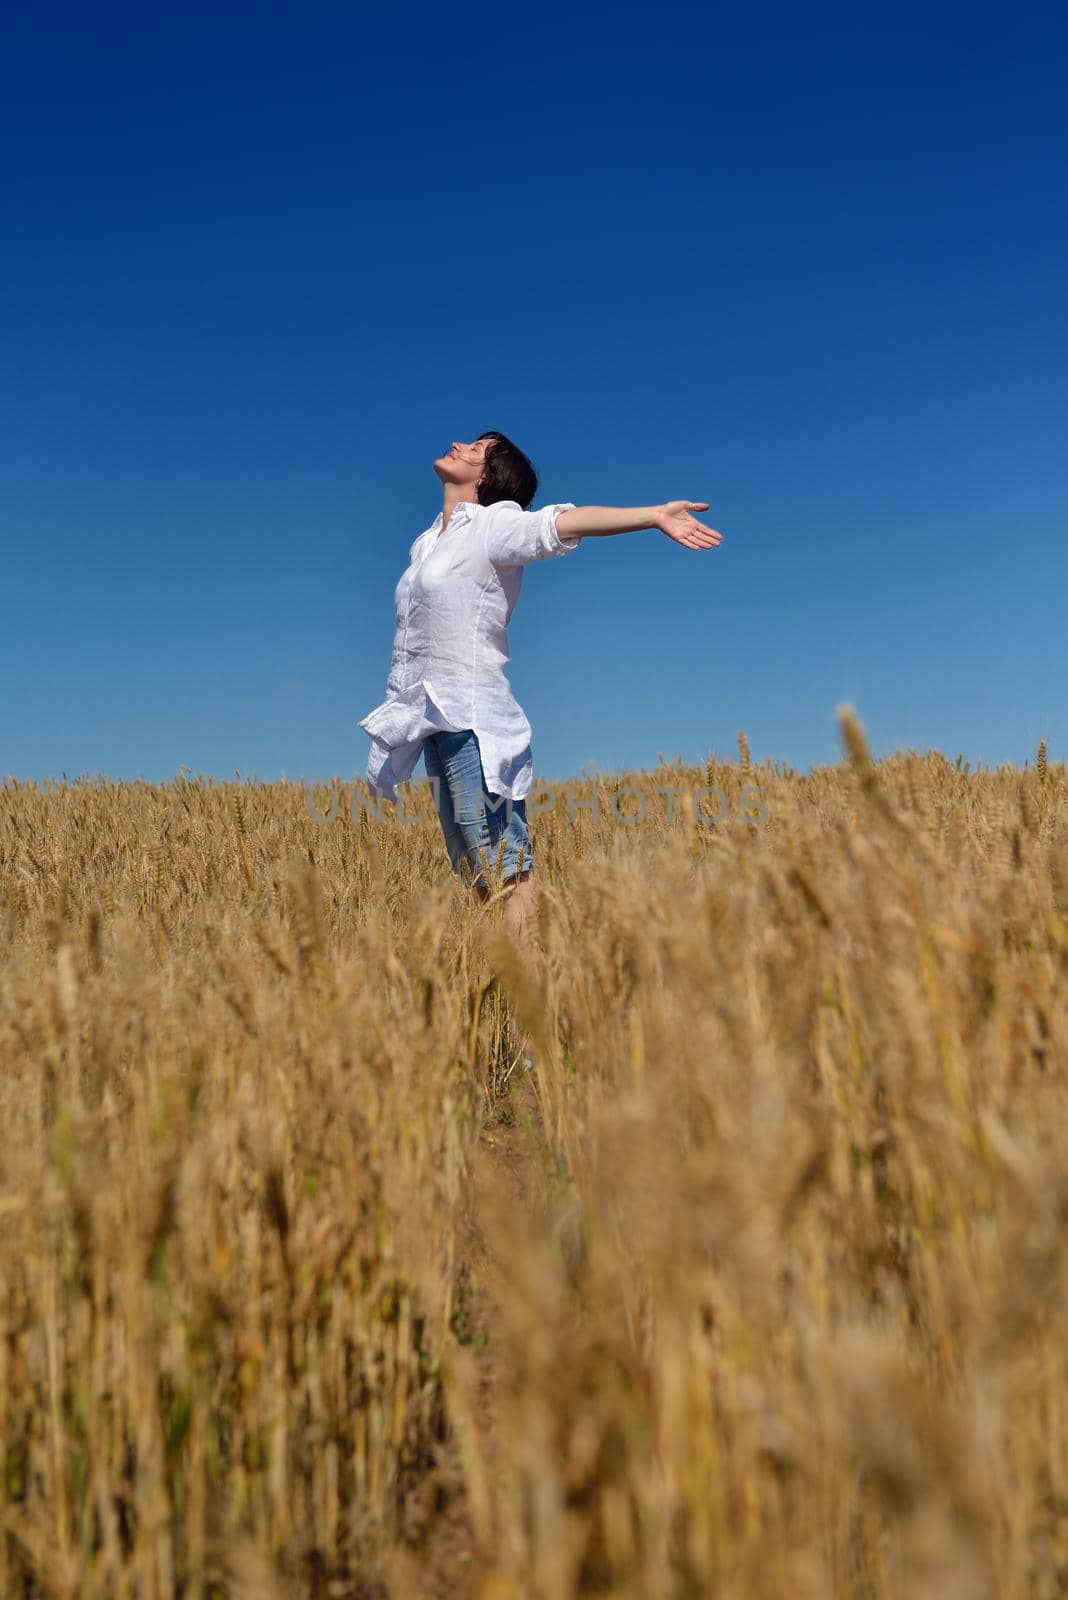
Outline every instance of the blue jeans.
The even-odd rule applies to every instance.
[[[532,852],[524,799],[512,800],[487,792],[477,736],[472,729],[455,732],[443,732],[428,736],[423,745],[424,763],[428,777],[437,779],[438,811],[453,871],[488,889],[499,877],[501,882],[527,874],[532,868]]]

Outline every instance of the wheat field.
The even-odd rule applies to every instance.
[[[1068,1595],[1068,783],[1046,754],[994,770],[912,751],[873,761],[857,716],[841,709],[842,760],[807,773],[739,756],[575,782],[573,816],[561,801],[532,822],[538,889],[534,958],[508,932],[499,898],[483,905],[452,878],[428,792],[418,790],[409,827],[362,807],[316,822],[300,783],[13,783],[0,788],[2,1151],[0,1158],[0,1596],[130,1600],[366,1599],[977,1600]],[[709,824],[656,793],[713,785],[728,797],[725,820]],[[649,799],[642,821],[622,826],[611,807],[623,785]],[[762,821],[742,809],[746,786],[763,796]],[[538,1069],[523,1071],[517,1040],[534,1042]]]

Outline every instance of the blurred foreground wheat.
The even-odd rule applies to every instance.
[[[570,786],[600,812],[558,805],[534,822],[543,962],[531,968],[500,922],[454,883],[425,791],[410,827],[360,811],[316,824],[299,785],[6,784],[0,792],[2,1149],[0,1179],[0,1596],[515,1597],[1051,1597],[1068,1593],[1068,793],[1063,764],[975,771],[930,752],[872,761],[853,714],[843,711],[844,761],[804,776],[750,757],[632,774]],[[715,784],[729,802],[716,824],[662,793]],[[538,1073],[512,1070],[520,1024],[538,1043]],[[624,786],[639,790],[646,816],[624,825],[612,812]],[[745,814],[756,786],[767,818]]]

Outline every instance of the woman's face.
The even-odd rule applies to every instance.
[[[454,442],[447,453],[434,462],[435,473],[443,483],[451,483],[470,493],[465,496],[474,501],[477,497],[475,491],[485,466],[487,456],[496,441],[483,438],[470,443]]]

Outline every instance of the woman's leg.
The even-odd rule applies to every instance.
[[[505,905],[504,913],[506,924],[516,935],[532,959],[538,953],[533,931],[533,869],[528,869],[520,876],[509,880],[511,887]]]
[[[470,730],[431,736],[423,747],[427,775],[437,779],[439,815],[454,871],[467,877],[484,902],[494,893],[498,859],[500,863],[500,887],[506,894],[504,913],[506,924],[533,957],[536,953],[532,935],[533,867],[531,843],[523,799],[508,803],[501,797],[487,793],[477,736]]]
[[[439,781],[439,810],[454,869],[465,881],[473,885],[484,900],[491,892],[486,870],[492,868],[495,842],[490,818],[487,814],[483,772],[477,738],[472,730],[439,733],[431,740]]]
[[[452,785],[457,776],[452,747],[447,746],[444,752],[439,745],[444,735],[427,737],[423,747],[424,764],[428,778],[434,780],[437,809],[450,862],[455,873],[461,874],[467,850],[467,843],[457,823],[452,790]]]
[[[495,886],[505,893],[504,917],[507,928],[516,936],[531,962],[536,964],[539,954],[534,935],[532,911],[533,903],[532,854],[524,800],[508,801],[487,792],[477,737],[472,730],[436,734],[427,740],[423,750],[427,774],[438,779],[438,809],[453,868],[485,901],[493,897]],[[534,1064],[530,1041],[524,1038],[520,1046],[529,1066]],[[500,865],[500,884],[497,880],[498,861]]]

